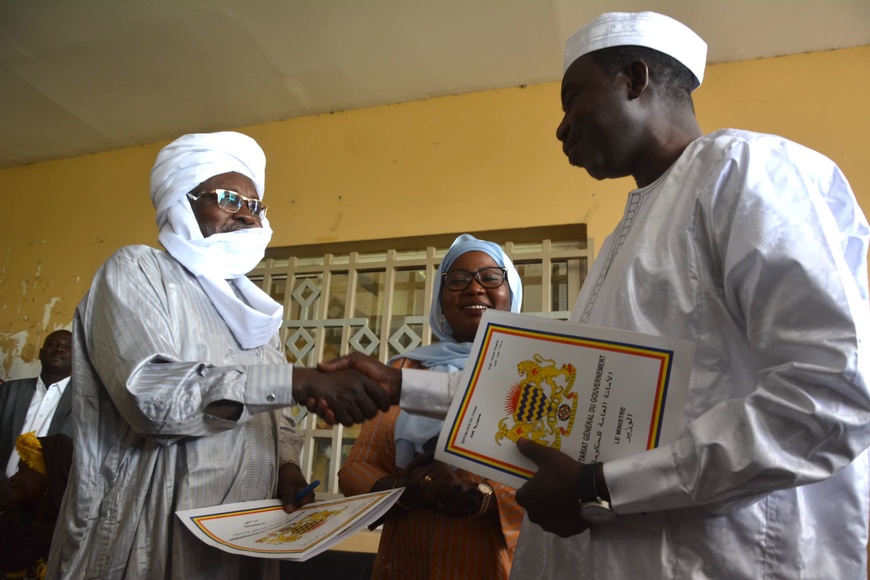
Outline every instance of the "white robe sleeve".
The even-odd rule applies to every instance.
[[[285,364],[239,364],[218,366],[206,362],[221,343],[213,324],[219,324],[213,307],[203,292],[196,288],[203,301],[183,301],[185,312],[175,311],[170,303],[170,296],[185,294],[181,286],[192,283],[190,275],[175,279],[161,269],[151,254],[137,246],[120,250],[97,272],[89,293],[82,302],[86,307],[80,322],[85,338],[86,352],[89,362],[100,378],[115,406],[136,433],[166,446],[186,436],[204,436],[235,428],[256,414],[295,404],[292,398],[292,366]],[[207,406],[222,399],[243,404],[242,415],[236,422],[207,414]],[[229,336],[224,324],[217,329]],[[254,363],[259,358],[253,353],[250,358]]]
[[[400,406],[404,410],[410,413],[437,419],[443,419],[448,411],[453,397],[458,388],[462,376],[462,372],[433,372],[426,370],[402,369],[402,386]]]

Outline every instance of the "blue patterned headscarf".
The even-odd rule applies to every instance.
[[[425,367],[431,370],[445,372],[464,370],[473,342],[457,343],[454,337],[453,330],[443,316],[441,301],[442,286],[440,282],[442,273],[448,271],[457,258],[466,253],[474,251],[486,253],[500,266],[506,269],[511,299],[510,312],[519,312],[522,304],[522,284],[518,271],[499,245],[492,242],[477,239],[469,234],[463,234],[456,238],[441,263],[436,273],[437,290],[433,296],[433,302],[430,311],[430,325],[433,333],[441,342],[415,349],[391,358],[390,363],[397,359],[406,358],[418,361]],[[423,443],[439,434],[442,422],[425,417],[409,414],[401,411],[397,420],[395,429],[396,449],[396,464],[400,467],[404,467],[422,447]]]

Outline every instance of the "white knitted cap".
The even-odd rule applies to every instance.
[[[664,53],[674,58],[688,68],[695,77],[694,90],[700,85],[703,79],[706,61],[707,45],[696,33],[683,24],[669,17],[654,12],[624,13],[613,12],[601,15],[573,34],[566,43],[563,73],[578,58],[586,54],[605,48],[630,45],[647,47]]]

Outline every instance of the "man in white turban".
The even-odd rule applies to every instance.
[[[695,341],[695,359],[679,440],[636,455],[602,463],[580,464],[575,458],[523,439],[519,449],[539,466],[536,475],[515,494],[527,513],[514,560],[511,578],[680,579],[801,579],[866,578],[869,501],[867,448],[870,442],[867,257],[868,225],[842,172],[826,157],[780,137],[730,129],[703,135],[695,118],[691,93],[703,81],[706,44],[686,26],[665,16],[648,12],[603,14],[568,39],[561,93],[563,116],[556,133],[570,162],[598,179],[632,176],[638,187],[629,193],[624,217],[604,243],[582,289],[571,321]],[[432,415],[449,405],[450,381],[433,373],[387,371],[353,356],[323,368],[357,367],[390,384],[393,397],[405,407]]]
[[[279,349],[278,334],[283,308],[244,276],[262,259],[271,234],[263,200],[265,156],[254,140],[237,132],[183,135],[160,152],[151,174],[151,197],[157,212],[159,239],[166,252],[145,246],[123,247],[102,266],[76,312],[74,323],[73,398],[75,462],[52,547],[48,577],[82,579],[277,578],[279,561],[241,557],[217,550],[196,539],[174,516],[175,511],[241,501],[281,497],[288,512],[313,499],[313,492],[297,501],[293,495],[307,483],[298,466],[300,442],[288,407],[312,398],[329,401],[335,419],[346,424],[363,421],[390,405],[383,388],[357,372],[333,376],[287,364]]]

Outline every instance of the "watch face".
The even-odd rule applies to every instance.
[[[480,493],[484,495],[490,495],[494,493],[493,488],[488,484],[482,482],[478,484],[477,488]]]
[[[603,501],[594,501],[592,502],[585,502],[581,504],[581,517],[589,523],[598,524],[611,522],[617,519],[616,513],[610,508],[608,503]]]

